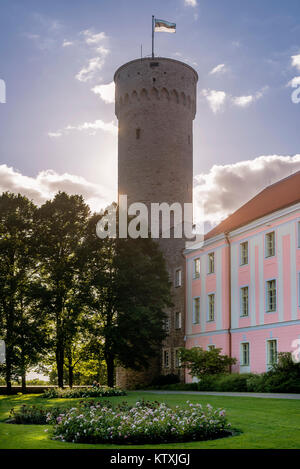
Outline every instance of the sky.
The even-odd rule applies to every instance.
[[[155,55],[182,60],[195,68],[199,74],[197,105],[197,116],[194,122],[194,203],[204,202],[206,221],[215,224],[268,185],[300,169],[300,134],[299,130],[300,100],[300,4],[298,0],[171,0],[0,0],[0,83],[7,85],[4,104],[0,88],[0,191],[21,192],[40,204],[59,190],[82,194],[95,211],[116,199],[117,183],[117,123],[114,111],[113,73],[121,65],[140,56],[142,46],[144,57],[151,53],[151,16],[177,23],[176,34],[155,33]]]

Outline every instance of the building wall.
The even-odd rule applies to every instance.
[[[229,342],[231,337],[232,356],[237,359],[237,364],[233,367],[233,371],[262,372],[268,370],[267,355],[267,340],[277,340],[277,352],[293,351],[293,341],[300,338],[300,223],[300,204],[290,207],[256,221],[229,234],[231,272],[230,276],[231,290],[231,320],[229,329],[229,297],[228,293],[229,279],[229,248],[224,236],[206,241],[202,247],[186,255],[187,271],[187,328],[186,347],[200,346],[206,349],[210,343],[221,348],[226,355],[230,352]],[[267,312],[266,281],[276,279],[276,309],[272,312]],[[212,323],[207,323],[207,296],[211,291],[216,293],[216,320]],[[197,296],[201,297],[200,325],[192,325],[193,308],[192,310],[193,299]],[[275,255],[267,258],[265,246],[266,235],[271,232],[275,232]],[[241,317],[241,287],[248,287],[249,310],[247,316]],[[249,366],[241,365],[241,342],[249,342],[250,358]],[[192,279],[192,264],[198,256],[201,260],[201,273],[199,279]],[[208,252],[215,252],[215,274],[207,274]],[[248,263],[241,265],[240,258],[240,251],[242,242],[248,242]]]

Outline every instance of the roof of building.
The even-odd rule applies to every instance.
[[[221,234],[232,231],[253,221],[276,211],[300,202],[300,170],[290,176],[279,181],[269,186],[262,191],[215,227],[205,235],[205,240],[206,240]]]

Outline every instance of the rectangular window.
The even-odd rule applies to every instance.
[[[168,318],[167,317],[164,321],[164,323],[163,327],[166,332],[169,332],[170,330],[170,319]]]
[[[174,351],[174,366],[175,368],[179,368],[181,365],[180,357],[180,353],[178,348],[175,348]]]
[[[215,349],[215,345],[211,345],[213,344],[209,345],[208,346],[208,351],[210,351],[214,349]]]
[[[175,329],[181,329],[182,325],[181,327],[181,321],[182,315],[181,317],[181,312],[175,312]]]
[[[276,280],[268,280],[266,286],[266,311],[268,312],[272,312],[276,311]]]
[[[214,321],[215,319],[215,294],[209,294],[208,297],[208,321]]]
[[[182,280],[181,269],[177,269],[175,272],[175,287],[180,287],[182,284]]]
[[[240,244],[240,265],[244,265],[248,264],[248,242],[244,242]]]
[[[268,365],[272,365],[276,363],[277,363],[277,340],[268,340],[267,343],[267,359]]]
[[[244,366],[249,366],[250,362],[249,345],[249,343],[242,343],[241,346],[241,365]]]
[[[169,355],[169,351],[168,349],[164,349],[163,352],[163,366],[164,368],[168,368],[170,363],[169,360],[170,356]]]
[[[275,256],[275,231],[268,233],[265,236],[265,257],[270,257]]]
[[[208,273],[210,274],[215,272],[215,267],[214,263],[215,265],[214,258],[214,254],[213,252],[208,254]]]
[[[298,248],[300,248],[300,222],[298,222],[297,225],[298,239]]]
[[[240,297],[241,303],[241,310],[240,315],[243,317],[248,316],[249,312],[249,290],[248,286],[240,288],[240,292],[241,298]]]
[[[200,258],[196,258],[198,259],[194,259],[194,267],[193,278],[195,279],[200,277]]]
[[[196,298],[194,298],[193,309],[193,323],[195,324],[199,324],[200,322],[200,298],[198,297]]]

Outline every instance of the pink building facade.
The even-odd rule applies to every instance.
[[[300,201],[275,210],[258,218],[251,216],[251,205],[246,204],[230,219],[230,217],[205,237],[204,243],[196,245],[185,253],[186,259],[186,348],[199,346],[205,349],[212,347],[221,348],[223,353],[236,358],[237,362],[232,371],[241,373],[248,372],[260,373],[267,371],[277,358],[277,352],[292,352],[299,347],[300,341]],[[267,201],[264,191],[255,203],[263,203]],[[274,194],[278,195],[283,188],[271,186]],[[237,218],[246,221],[248,216],[249,221],[238,226]],[[290,196],[290,201],[299,198],[299,194]],[[186,381],[191,382],[192,378],[187,374]],[[260,206],[260,213],[268,212],[267,207],[262,211]],[[299,185],[300,192],[300,174],[297,173]]]

